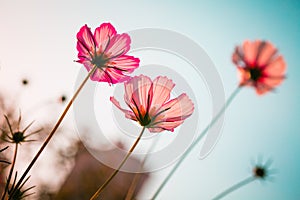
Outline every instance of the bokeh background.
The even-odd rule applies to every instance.
[[[258,97],[252,89],[243,89],[226,112],[226,119],[222,135],[212,153],[203,160],[199,160],[200,144],[181,166],[160,195],[158,199],[209,199],[231,185],[250,175],[253,166],[261,156],[263,161],[270,158],[275,162],[270,166],[278,171],[271,180],[260,182],[254,182],[231,194],[226,199],[236,200],[241,199],[284,199],[295,200],[300,199],[300,177],[299,170],[300,166],[299,149],[300,141],[299,116],[300,112],[299,99],[299,64],[298,60],[300,49],[300,2],[296,0],[266,1],[253,0],[249,1],[228,0],[224,1],[128,1],[41,1],[8,1],[0,0],[0,83],[1,93],[12,101],[21,96],[21,107],[30,107],[62,94],[71,95],[81,66],[73,61],[77,58],[76,43],[76,34],[82,25],[87,24],[93,29],[103,22],[111,22],[120,33],[140,28],[159,28],[172,30],[187,36],[199,44],[207,53],[213,61],[221,76],[227,96],[237,87],[236,70],[231,61],[231,55],[235,46],[247,39],[266,39],[275,44],[284,56],[288,66],[287,78],[276,92]],[[152,173],[147,185],[138,195],[138,199],[149,199],[170,168],[166,168]],[[19,84],[22,78],[28,78],[32,84],[25,92]],[[78,124],[74,125],[71,111],[65,122],[76,133]],[[55,120],[62,108],[51,110],[51,118]],[[55,174],[55,166],[51,166],[51,171]],[[44,176],[41,172],[38,176]]]

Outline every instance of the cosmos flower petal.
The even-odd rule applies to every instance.
[[[244,56],[243,51],[241,47],[242,46],[237,46],[235,49],[234,54],[233,52],[232,59],[233,63],[239,66],[242,65],[244,65],[244,61],[243,60]]]
[[[93,51],[95,47],[94,38],[90,29],[87,25],[84,25],[77,34],[77,44],[78,56],[85,56],[87,57],[91,55],[88,53]]]
[[[82,63],[86,60],[90,60],[91,59],[91,55],[90,55],[88,50],[79,42],[77,42],[78,58],[80,59],[76,62]]]
[[[88,71],[90,71],[93,67],[93,66],[90,61],[84,60],[81,62],[87,70]]]
[[[260,52],[258,52],[259,54],[257,60],[257,65],[260,66],[264,67],[265,66],[273,59],[277,51],[277,50],[270,42],[266,41],[267,42],[262,42],[260,46],[261,48]]]
[[[274,87],[272,87],[266,84],[266,81],[262,82],[255,83],[257,84],[255,86],[256,92],[258,95],[262,95],[270,91],[274,90]]]
[[[98,68],[91,76],[91,80],[101,82],[106,82],[110,84],[114,84],[116,83],[123,82],[130,78],[130,77],[127,76],[122,74],[121,72],[118,72],[118,70],[110,69],[102,69]]]
[[[114,27],[109,23],[102,23],[100,26],[95,29],[94,35],[96,46],[98,47],[99,51],[103,52],[107,44],[110,40],[112,38],[116,35],[116,31]]]
[[[154,128],[149,127],[149,131],[153,133],[158,133],[166,130],[169,131],[173,132],[175,128],[182,124],[184,122],[182,119],[181,121],[165,122],[161,122],[157,124],[156,124]]]
[[[92,81],[105,82],[110,82],[109,79],[109,77],[107,75],[103,70],[98,68],[98,70],[97,68],[93,74],[92,74],[90,78]]]
[[[107,68],[109,69],[105,69],[105,71],[109,76],[109,80],[107,82],[114,84],[123,82],[128,80],[129,78],[130,80],[130,76],[128,76],[122,73],[124,72],[117,69],[111,68]]]
[[[148,104],[148,95],[151,95],[148,93],[152,83],[152,82],[150,78],[146,76],[142,75],[139,76],[136,76],[132,78],[127,82],[125,84],[125,93],[124,98],[126,103],[132,107],[136,107],[136,109],[140,109],[140,106],[142,106],[145,112]]]
[[[133,120],[137,121],[137,120],[133,112],[122,108],[119,103],[114,97],[110,97],[110,101],[119,109],[125,114],[125,117]]]
[[[113,66],[125,72],[126,73],[130,73],[134,71],[139,65],[140,61],[139,59],[132,56],[124,55],[121,56],[111,60],[108,65],[111,66]]]
[[[153,123],[156,123],[160,121],[170,122],[181,121],[185,119],[191,115],[193,113],[194,109],[194,105],[187,95],[184,93],[178,97],[174,99],[171,100],[163,105],[160,109],[160,111],[165,110],[167,111],[161,113],[156,119]]]
[[[148,130],[152,133],[159,133],[165,130],[166,129],[156,127],[154,128],[149,127]]]
[[[99,68],[90,76],[91,80],[101,82],[106,82],[110,84],[114,84],[119,83],[126,81],[130,79],[130,76],[127,75],[123,73],[123,71],[113,68]],[[84,65],[87,70],[90,71],[93,67],[89,61],[86,61],[82,63],[84,64]]]
[[[275,87],[283,82],[284,78],[275,78],[277,77],[271,78],[272,77],[268,78],[265,78],[263,82],[263,84],[267,85],[265,86],[271,88],[275,88]]]
[[[242,67],[237,67],[237,69],[238,77],[240,81],[240,85],[248,85],[250,84],[249,77],[249,72]]]
[[[249,65],[247,66],[254,66],[256,64],[256,60],[258,51],[258,46],[259,48],[260,41],[250,42],[252,41],[245,41],[243,45],[244,54],[244,58],[245,62]]]
[[[165,102],[169,100],[171,90],[174,88],[175,84],[169,79],[166,77],[160,76],[156,78],[155,78],[153,82],[153,95],[151,105],[152,107],[156,107],[160,108]]]
[[[286,68],[286,64],[283,58],[283,56],[278,56],[277,58],[272,61],[274,62],[272,62],[268,65],[266,67],[264,71],[264,72],[270,76],[283,76],[285,72]]]
[[[105,52],[105,53],[108,57],[113,59],[113,58],[121,56],[125,54],[129,51],[130,47],[131,40],[130,39],[129,35],[125,33],[121,34],[118,34],[116,35],[111,39],[109,44]]]

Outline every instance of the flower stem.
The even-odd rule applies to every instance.
[[[144,132],[145,128],[144,126],[143,128],[135,142],[130,149],[127,154],[118,167],[110,176],[99,188],[96,192],[90,199],[91,200],[95,200],[101,193],[105,188],[117,174],[125,163],[137,145],[141,138]]]
[[[136,173],[130,186],[128,190],[127,194],[125,198],[125,200],[132,200],[133,198],[134,193],[138,183],[142,175],[142,173]]]
[[[13,189],[12,194],[14,193],[21,184],[24,179],[28,173],[39,157],[42,152],[49,142],[58,128],[68,111],[71,106],[78,95],[89,78],[95,71],[97,68],[97,66],[94,66],[90,71],[81,84],[78,88],[69,102],[58,120],[50,133],[37,153],[28,166],[20,179],[17,183],[14,190]]]
[[[141,177],[143,173],[136,173],[126,195],[125,200],[132,200],[137,186]],[[156,139],[157,140],[154,140],[149,148],[147,153],[142,162],[140,166],[140,170],[142,170],[143,169],[146,162],[149,154],[152,149],[156,146],[158,140],[158,136]]]
[[[218,200],[224,197],[230,193],[242,187],[243,186],[248,184],[255,180],[256,180],[256,178],[252,176],[249,177],[235,184],[224,191],[213,198],[212,200]]]
[[[9,186],[13,172],[16,160],[18,148],[18,143],[15,144],[15,149],[13,158],[10,170],[7,181],[5,187],[5,189],[2,196],[2,200],[4,200],[9,188]]]
[[[222,115],[225,111],[227,107],[231,104],[232,100],[233,100],[240,90],[240,87],[237,87],[232,93],[223,106],[217,114],[206,127],[197,138],[188,148],[185,153],[184,153],[164,180],[155,193],[152,199],[155,199],[159,194],[163,188],[184,160],[187,156],[192,150],[201,140],[206,134],[210,127],[214,125]]]

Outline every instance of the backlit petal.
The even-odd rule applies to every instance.
[[[163,131],[165,130],[162,128],[156,128],[158,127],[153,128],[149,127],[148,130],[152,133],[159,133]]]
[[[78,55],[87,56],[89,55],[89,52],[93,52],[95,45],[93,36],[90,29],[87,25],[84,25],[77,34],[77,50],[79,51]]]
[[[90,78],[92,79],[90,80],[101,82],[109,82],[109,77],[107,77],[107,76],[104,72],[104,71],[98,68],[97,68],[93,74],[92,74]]]
[[[264,67],[265,66],[273,59],[275,54],[276,54],[277,50],[270,42],[262,42],[263,46],[260,52],[259,53],[257,60],[257,65],[260,66]]]
[[[286,64],[282,56],[279,56],[268,65],[266,67],[264,71],[264,72],[266,75],[267,76],[277,77],[282,76],[284,75],[286,68]]]
[[[125,117],[133,120],[137,121],[137,120],[133,112],[122,108],[119,103],[114,97],[110,97],[110,101],[119,109],[124,113],[125,113]]]
[[[182,124],[184,121],[182,120],[180,121],[166,122],[162,122],[154,126],[154,128],[149,128],[149,131],[155,133],[161,132],[165,130],[167,130],[173,132],[175,128]]]
[[[155,107],[160,108],[165,102],[169,100],[171,90],[174,88],[175,84],[171,81],[173,80],[169,79],[166,77],[158,76],[160,77],[155,78],[153,82],[153,94],[152,98],[151,107]]]
[[[185,119],[191,115],[193,113],[194,109],[194,105],[187,95],[185,93],[183,94],[182,94],[178,97],[168,102],[161,107],[160,111],[165,110],[167,110],[164,112],[160,114],[162,115],[158,117],[153,123],[155,123],[161,120],[161,118],[166,122],[170,122],[181,121]]]
[[[130,39],[129,35],[125,33],[121,34],[117,34],[112,38],[111,39],[109,44],[105,52],[105,55],[108,57],[113,59],[120,56],[124,55],[129,51],[130,47],[131,40]]]
[[[128,118],[136,121],[136,118],[133,112],[129,110],[123,109],[120,105],[120,104],[114,97],[110,97],[110,101],[118,108],[124,113],[125,113],[125,117],[126,117]]]
[[[232,59],[233,63],[234,63],[239,66],[243,66],[244,68],[245,63],[243,57],[244,59],[244,55],[243,50],[240,46],[237,46],[235,49],[234,54],[233,52]]]
[[[111,60],[110,61],[108,64],[110,66],[114,66],[119,69],[125,72],[126,73],[130,73],[134,71],[139,65],[140,60],[139,59],[132,56],[124,55],[122,56],[121,56]]]
[[[85,60],[85,61],[82,62],[82,63],[87,70],[89,72],[93,67],[93,66],[90,61]]]
[[[250,66],[254,66],[256,64],[256,60],[258,51],[258,46],[259,48],[260,41],[250,42],[252,41],[245,41],[243,45],[244,55],[245,62]]]
[[[239,80],[240,80],[239,85],[245,85],[249,83],[250,81],[249,82],[250,77],[249,73],[245,68],[241,67],[237,67],[238,76]]]
[[[127,82],[124,84],[125,88],[125,93],[124,97],[125,101],[128,105],[132,107],[136,107],[136,109],[140,109],[141,105],[145,111],[148,104],[148,95],[151,95],[148,93],[152,83],[152,82],[150,78],[146,76],[142,75],[138,76],[136,76],[132,78]]]
[[[256,83],[255,86],[256,92],[258,95],[262,95],[268,92],[273,90],[274,88],[269,86],[264,83],[266,82],[262,82],[260,83]]]
[[[95,29],[95,31],[94,36],[96,45],[100,52],[104,51],[105,47],[106,47],[108,42],[116,35],[116,31],[114,27],[109,23],[102,23],[99,27]]]
[[[124,72],[117,69],[112,68],[108,68],[106,69],[105,70],[106,74],[108,75],[110,80],[109,82],[113,84],[120,83],[128,80],[129,78],[130,80],[130,77],[122,73]]]

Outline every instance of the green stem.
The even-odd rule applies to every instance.
[[[86,83],[90,76],[94,73],[97,68],[97,66],[94,66],[90,71],[81,84],[78,88],[69,102],[52,130],[46,139],[41,147],[38,152],[32,160],[30,164],[28,166],[20,179],[17,183],[14,190],[13,189],[12,194],[14,193],[21,184],[24,179],[30,170],[37,160],[44,149],[50,141],[56,131],[57,130],[68,111],[71,106],[82,89],[83,87]]]
[[[4,200],[6,195],[8,192],[9,185],[10,183],[14,168],[16,160],[18,148],[18,143],[15,144],[15,149],[13,158],[10,170],[7,181],[5,187],[5,189],[2,196],[2,200]]]
[[[249,177],[235,184],[224,191],[213,198],[212,200],[218,200],[224,197],[230,193],[242,187],[243,186],[248,184],[257,179],[254,178],[256,177],[250,176],[252,177]]]
[[[91,200],[95,200],[101,193],[105,188],[117,174],[125,163],[137,145],[141,138],[144,132],[145,128],[144,126],[143,128],[135,142],[128,152],[127,154],[118,167],[110,176],[98,189],[95,193],[90,199]]]
[[[223,106],[217,114],[206,127],[197,138],[188,148],[185,153],[181,156],[180,160],[178,161],[170,172],[159,187],[152,198],[153,199],[155,199],[159,194],[169,180],[181,164],[187,156],[192,150],[201,140],[206,134],[210,127],[214,125],[222,115],[225,111],[227,107],[231,104],[232,100],[233,100],[240,90],[240,87],[237,87],[230,96],[227,100]]]

